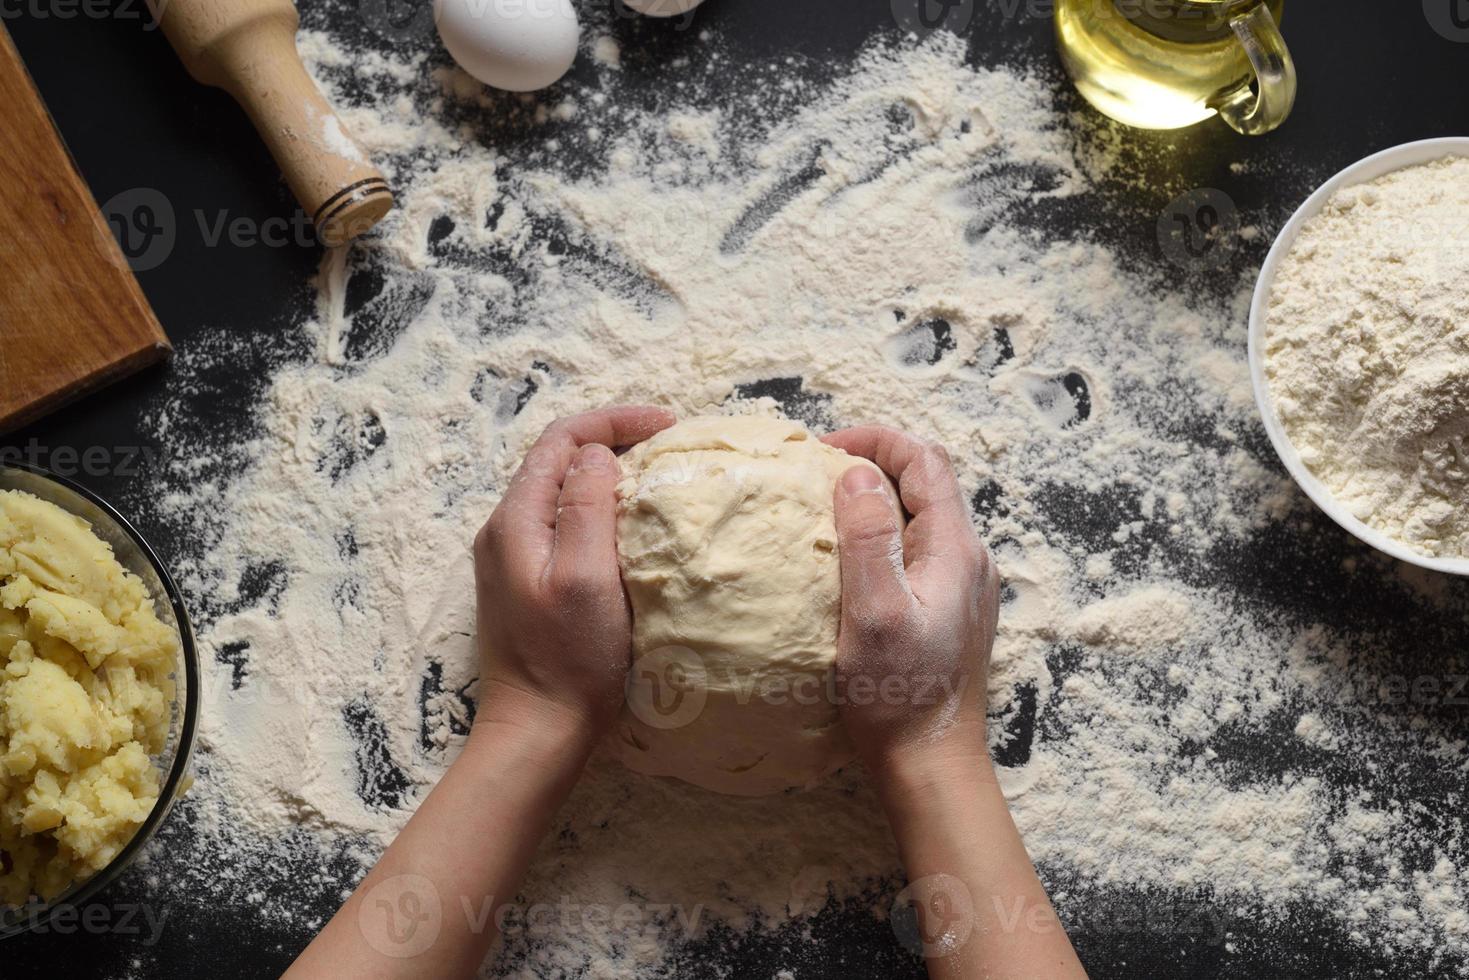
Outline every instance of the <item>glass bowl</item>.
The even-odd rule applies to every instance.
[[[26,463],[0,464],[0,490],[18,490],[30,493],[88,521],[96,535],[111,546],[119,563],[142,580],[153,598],[160,620],[176,628],[180,638],[180,661],[174,674],[176,693],[164,750],[153,757],[164,777],[158,802],[130,841],[106,867],[48,903],[35,901],[21,908],[0,908],[0,940],[28,932],[45,924],[60,910],[82,908],[119,878],[130,867],[164,822],[180,794],[189,767],[195,738],[201,690],[199,665],[193,633],[179,591],[158,557],[138,531],[112,507],[85,488]]]

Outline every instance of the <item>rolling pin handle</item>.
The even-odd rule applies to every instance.
[[[321,241],[331,248],[342,244],[370,230],[393,207],[393,195],[385,179],[341,126],[340,121],[301,62],[294,38],[300,21],[291,0],[150,0],[155,16],[189,72],[199,81],[227,90],[246,110],[280,167],[292,191],[313,222]]]

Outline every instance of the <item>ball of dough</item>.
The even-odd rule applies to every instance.
[[[852,465],[874,465],[819,442],[801,423],[764,417],[705,417],[685,420],[629,451],[622,460],[617,538],[623,577],[633,610],[634,660],[625,708],[610,742],[614,754],[634,771],[677,778],[718,792],[754,796],[808,785],[851,760],[853,753],[830,689],[840,615],[841,587],[833,498],[837,479]]]

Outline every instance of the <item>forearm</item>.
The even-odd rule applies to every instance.
[[[1042,976],[1055,980],[1086,977],[1031,862],[1011,816],[986,752],[982,748],[956,752],[927,747],[892,754],[873,765],[880,795],[898,841],[930,973],[933,978],[1015,978],[1021,980]]]
[[[581,771],[593,742],[589,734],[577,726],[524,707],[513,698],[486,698],[466,748],[353,895],[292,968],[290,977],[469,977],[478,968],[498,934],[496,911],[511,900],[542,836]]]

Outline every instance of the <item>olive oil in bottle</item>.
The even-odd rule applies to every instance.
[[[1082,95],[1100,111],[1128,125],[1152,129],[1170,129],[1191,125],[1218,112],[1237,131],[1254,134],[1274,129],[1288,115],[1295,96],[1295,70],[1278,27],[1283,0],[1056,0],[1055,25],[1061,58]]]

